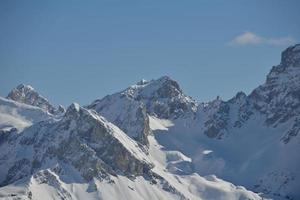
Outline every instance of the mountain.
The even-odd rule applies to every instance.
[[[300,79],[300,45],[295,45],[285,50],[282,55],[281,63],[277,66],[273,67],[268,75],[265,83],[255,89],[248,96],[241,92],[228,101],[223,101],[219,98],[207,103],[198,103],[196,116],[190,117],[183,117],[172,120],[173,126],[166,131],[161,130],[154,133],[158,142],[168,150],[179,150],[192,159],[194,170],[202,175],[214,174],[233,183],[243,185],[256,192],[264,193],[266,197],[277,199],[299,199],[300,171],[300,164],[297,153],[300,149],[299,139]]]
[[[273,67],[267,76],[266,82],[254,89],[249,95],[240,92],[228,101],[224,101],[219,97],[207,103],[197,102],[185,94],[175,80],[167,76],[151,81],[142,80],[124,90],[97,100],[83,107],[75,103],[69,106],[67,110],[54,108],[50,103],[30,86],[20,85],[9,94],[7,98],[0,98],[0,198],[11,199],[17,198],[26,199],[38,199],[42,195],[44,199],[253,199],[300,200],[299,188],[300,182],[300,162],[297,155],[300,150],[299,132],[300,128],[300,45],[294,45],[282,52],[281,64]]]
[[[219,98],[207,103],[198,103],[184,94],[177,82],[168,77],[163,77],[157,80],[147,81],[143,80],[125,90],[95,101],[86,107],[95,110],[117,125],[131,137],[145,145],[149,145],[149,141],[138,139],[154,134],[155,140],[167,150],[174,151],[179,151],[192,159],[189,172],[196,172],[202,175],[215,174],[234,183],[244,185],[248,188],[272,198],[279,199],[300,199],[298,188],[300,184],[299,174],[300,164],[296,152],[300,150],[299,139],[300,77],[300,45],[295,45],[285,50],[282,54],[281,64],[273,67],[268,75],[265,83],[255,89],[248,95],[242,92],[237,93],[235,97],[227,101],[223,101]],[[138,115],[132,105],[138,105],[143,111],[143,115]],[[186,169],[181,169],[176,166],[178,171],[186,173]],[[172,125],[167,128],[163,127],[166,123]],[[157,127],[152,131],[151,126]],[[147,114],[150,120],[145,119]]]
[[[258,195],[248,191],[244,188],[234,186],[213,176],[203,178],[195,174],[189,177],[172,176],[160,169],[158,164],[154,165],[155,160],[135,141],[128,137],[124,132],[104,118],[98,115],[95,111],[86,109],[74,103],[67,110],[62,118],[41,121],[27,128],[21,133],[11,133],[3,139],[0,148],[0,169],[1,173],[0,180],[1,185],[0,192],[0,197],[7,199],[19,198],[24,199],[40,199],[41,195],[46,199],[119,199],[198,199],[202,196],[209,198],[260,199]],[[195,191],[188,190],[190,185],[195,185]],[[177,154],[172,153],[175,160]]]
[[[195,113],[197,106],[196,102],[182,92],[177,82],[166,76],[164,76],[157,80],[148,81],[142,80],[121,92],[111,95],[109,95],[100,100],[96,100],[91,104],[87,106],[87,108],[96,110],[100,114],[107,118],[119,127],[131,137],[141,143],[141,144],[148,145],[147,136],[151,134],[151,128],[150,130],[148,115],[160,118],[174,119],[187,114],[191,114]]]
[[[52,114],[56,113],[57,112],[64,112],[64,108],[60,105],[57,110],[52,104],[51,106],[50,102],[47,99],[39,94],[32,86],[23,84],[20,84],[15,88],[8,94],[7,99],[10,99],[18,102],[23,103],[41,108],[46,111]]]

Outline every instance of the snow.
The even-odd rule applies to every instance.
[[[149,121],[150,129],[154,131],[157,130],[168,130],[168,128],[174,125],[171,120],[165,119],[160,119],[154,116],[150,116],[149,114]]]
[[[299,199],[300,171],[300,162],[298,156],[300,150],[299,123],[299,97],[300,72],[298,67],[283,66],[284,62],[269,73],[266,83],[256,89],[252,96],[239,93],[229,101],[222,101],[219,97],[211,102],[197,104],[189,97],[183,94],[176,82],[166,76],[157,80],[147,81],[143,80],[121,92],[108,96],[101,100],[96,100],[89,108],[94,108],[97,112],[80,107],[78,104],[72,104],[75,112],[84,113],[83,122],[78,124],[75,119],[68,124],[69,130],[60,132],[50,142],[57,144],[68,136],[69,132],[82,128],[87,130],[91,127],[85,121],[101,123],[109,135],[109,139],[117,140],[116,145],[122,145],[124,150],[136,158],[152,166],[151,172],[156,175],[154,179],[148,174],[131,178],[121,175],[111,176],[107,179],[101,180],[97,178],[87,181],[82,178],[80,173],[70,164],[62,163],[55,158],[44,163],[41,169],[34,171],[34,174],[0,188],[0,198],[13,199],[12,194],[25,199],[32,191],[32,199],[61,199],[191,199],[262,199],[259,195],[247,189],[265,193],[261,195],[278,199],[290,198]],[[39,108],[17,103],[0,97],[0,128],[4,133],[10,131],[14,127],[18,128],[20,132],[25,128],[42,120],[56,117],[47,114]],[[0,148],[1,152],[0,159],[5,161],[0,170],[0,181],[4,180],[10,166],[17,160],[26,158],[31,162],[35,151],[43,151],[44,149],[34,149],[29,145],[21,145],[16,148],[5,141]],[[142,147],[134,139],[145,129],[150,130],[148,134],[149,146]],[[180,106],[181,102],[189,108],[183,113],[170,115],[169,106]],[[297,65],[299,56],[290,54],[296,52],[287,52],[287,61]],[[33,138],[35,130],[43,127],[33,126],[21,133]],[[215,125],[216,136],[205,131]],[[50,123],[46,133],[40,130],[41,134],[48,134],[52,131]],[[294,47],[293,51],[299,51],[299,45]],[[91,142],[91,146],[100,144]],[[58,173],[55,167],[61,167]],[[23,173],[23,168],[16,173]],[[276,118],[272,123],[267,121]],[[101,116],[96,112],[102,113],[105,117]],[[171,89],[171,94],[165,91]],[[41,139],[39,134],[36,139]]]
[[[285,131],[290,129],[291,124],[287,123],[279,125],[275,128],[266,126],[264,122],[265,120],[262,116],[257,113],[244,126],[238,129],[229,129],[230,135],[220,140],[216,140],[209,138],[203,134],[197,134],[201,127],[199,127],[202,123],[198,122],[192,123],[187,127],[184,120],[180,119],[173,121],[173,126],[168,129],[154,131],[154,137],[157,142],[156,146],[161,146],[167,155],[167,151],[179,151],[192,160],[195,171],[202,175],[216,174],[217,176],[227,180],[236,184],[240,184],[249,188],[258,183],[260,179],[270,172],[285,171],[288,169],[290,175],[286,175],[288,182],[286,189],[280,188],[287,193],[297,195],[297,190],[294,189],[299,182],[299,173],[300,163],[295,153],[300,151],[299,141],[295,140],[290,146],[282,145],[281,140],[282,136]],[[263,181],[276,191],[284,181],[279,181],[285,179],[277,177],[277,181]],[[205,117],[198,118],[203,120]]]
[[[72,105],[70,106],[74,107],[74,109],[78,112],[80,109],[80,107],[78,103],[72,103]]]
[[[14,127],[18,129],[20,131],[36,122],[44,120],[50,118],[51,116],[43,110],[37,107],[31,106],[26,104],[20,103],[0,97],[0,128],[10,127]]]
[[[202,177],[195,173],[185,174],[179,172],[188,172],[186,167],[192,164],[192,159],[186,155],[179,151],[167,150],[157,142],[154,136],[149,136],[149,155],[147,155],[139,148],[138,144],[117,127],[108,121],[103,117],[99,116],[96,112],[79,107],[78,112],[91,116],[100,123],[107,127],[112,135],[133,155],[140,160],[154,164],[153,172],[157,174],[163,178],[154,184],[143,176],[139,176],[133,179],[120,175],[116,176],[110,176],[113,182],[104,180],[94,179],[88,182],[82,179],[79,172],[73,167],[68,164],[64,164],[60,163],[60,174],[58,175],[54,169],[56,168],[55,160],[44,163],[43,168],[32,176],[28,177],[4,187],[0,187],[0,197],[10,199],[10,195],[13,194],[24,199],[26,199],[30,193],[33,200],[41,199],[41,195],[45,200],[50,199],[94,199],[110,199],[114,200],[121,199],[133,200],[146,199],[155,199],[159,200],[170,199],[180,199],[185,198],[193,200],[204,199],[261,199],[258,195],[249,191],[242,187],[235,186],[214,176]],[[31,155],[33,155],[31,145],[17,149],[17,157],[27,157],[29,160]],[[159,120],[153,117],[153,122],[159,127],[169,128],[174,126],[173,122],[166,120]],[[70,125],[70,130],[76,126]],[[27,129],[27,135],[32,130]]]
[[[184,194],[191,199],[247,199],[245,198],[254,199],[262,199],[258,195],[252,192],[247,191],[244,187],[236,186],[230,183],[217,178],[214,175],[210,176],[202,177],[195,173],[187,175],[183,175],[173,174],[167,171],[166,167],[170,161],[179,160],[191,161],[191,159],[179,152],[173,151],[165,151],[163,146],[159,145],[157,141],[154,136],[149,136],[150,150],[149,150],[152,161],[155,165],[154,171],[159,174],[163,177],[172,185]],[[166,159],[171,155],[176,155],[177,159]]]
[[[78,176],[78,172],[65,166],[65,172],[64,177],[60,177],[51,169],[42,170],[30,178],[26,178],[8,186],[0,188],[0,197],[10,199],[11,194],[13,194],[24,199],[28,196],[30,190],[32,196],[32,200],[39,200],[42,196],[44,200],[60,199],[62,198],[76,200],[85,199],[94,200],[101,199],[120,200],[118,199],[131,200],[149,199],[158,200],[181,199],[181,197],[173,193],[167,191],[163,189],[164,186],[159,183],[153,184],[141,176],[133,180],[129,180],[128,178],[123,176],[113,177],[114,182],[100,181],[98,179],[94,179],[89,182],[76,181],[73,177]],[[173,186],[187,198],[192,200],[209,199],[262,199],[256,194],[248,191],[242,187],[237,187],[227,182],[221,180],[213,176],[201,177],[196,174],[185,176],[169,175],[161,171],[160,174]],[[46,182],[41,182],[41,180],[46,180]]]
[[[213,152],[212,150],[204,150],[202,153],[202,154],[207,155]]]

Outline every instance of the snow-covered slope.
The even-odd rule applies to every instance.
[[[183,173],[197,172],[201,175],[215,174],[234,183],[243,185],[258,192],[263,192],[265,196],[280,199],[298,199],[300,195],[298,188],[300,184],[300,163],[296,152],[299,152],[299,144],[300,82],[300,45],[295,45],[285,50],[282,54],[282,60],[280,65],[273,67],[268,75],[265,83],[257,88],[249,96],[241,92],[228,101],[223,101],[219,98],[207,103],[197,103],[192,99],[184,94],[177,82],[168,77],[163,77],[157,80],[147,81],[143,80],[121,92],[108,96],[101,100],[97,100],[88,106],[108,118],[135,140],[139,134],[145,138],[153,132],[156,140],[166,149],[172,151],[179,151],[192,159],[191,164],[178,164],[186,169],[179,169],[176,163],[166,163],[170,172]],[[138,118],[132,106],[137,105],[143,109],[143,118]],[[173,125],[168,128],[164,127],[165,123]],[[145,113],[149,115],[149,121],[145,117]],[[147,140],[143,144],[149,144]]]
[[[1,184],[0,193],[0,198],[11,199],[15,198],[32,199],[56,199],[154,199],[261,199],[258,195],[242,187],[238,187],[212,176],[203,178],[196,174],[190,176],[167,173],[165,167],[159,163],[157,156],[165,154],[150,142],[151,153],[157,150],[158,154],[149,154],[135,141],[129,137],[120,129],[92,110],[85,109],[74,103],[67,110],[62,118],[42,121],[35,124],[18,134],[11,134],[3,140],[0,149],[0,180]],[[177,158],[177,152],[168,152],[167,158],[176,162]]]
[[[156,131],[155,135],[160,144],[169,150],[178,150],[192,158],[192,162],[195,171],[202,175],[215,174],[224,179],[234,183],[243,185],[252,190],[263,193],[268,197],[279,199],[300,199],[300,163],[298,153],[300,149],[299,126],[300,100],[299,96],[300,86],[300,44],[286,49],[282,54],[281,64],[272,68],[265,83],[257,88],[248,96],[241,92],[229,101],[223,101],[219,98],[211,102],[198,104],[196,118],[179,118],[172,120],[173,126],[166,130]]]

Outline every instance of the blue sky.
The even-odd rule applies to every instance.
[[[299,24],[300,14],[300,1],[294,0],[221,1],[191,1],[155,1],[141,0],[117,1],[113,0],[99,1],[26,1],[2,0],[0,4],[0,96],[6,96],[10,89],[21,83],[30,84],[55,104],[68,105],[74,101],[84,105],[89,103],[93,100],[121,90],[141,79],[155,79],[166,74],[178,81],[185,93],[200,101],[208,101],[213,99],[218,95],[225,99],[229,99],[239,91],[249,92],[264,81],[267,73],[273,65],[279,64],[281,51],[292,44],[300,41],[300,28]]]

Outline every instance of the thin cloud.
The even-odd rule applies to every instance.
[[[294,38],[290,37],[286,37],[270,38],[260,36],[252,32],[244,32],[244,33],[235,37],[230,43],[230,45],[242,46],[245,45],[257,45],[264,44],[276,46],[281,46],[290,45],[296,43],[296,41]]]

